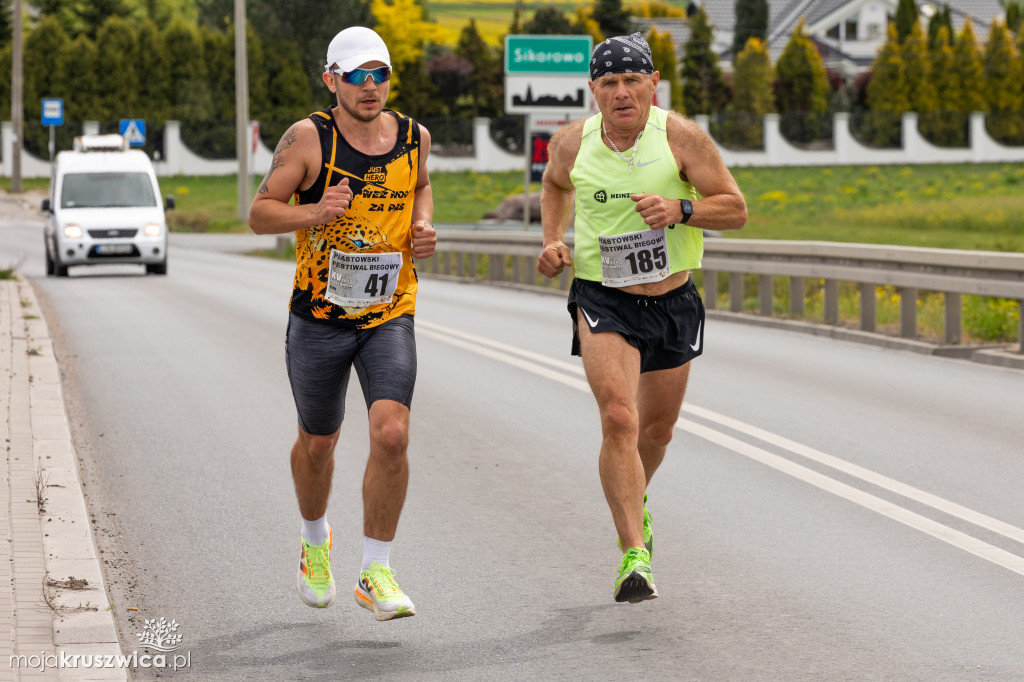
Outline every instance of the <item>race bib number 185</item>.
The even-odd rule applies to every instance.
[[[656,230],[647,229],[629,233],[599,237],[602,267],[602,281],[605,286],[620,287],[640,283],[661,281],[671,274],[664,229]]]
[[[362,308],[390,301],[396,289],[402,264],[402,254],[397,252],[369,254],[357,254],[347,253],[332,249],[325,298],[336,305]]]

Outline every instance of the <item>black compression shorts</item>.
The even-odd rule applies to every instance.
[[[307,433],[314,435],[330,435],[339,429],[344,417],[346,392],[352,366],[356,368],[367,409],[377,400],[390,399],[410,407],[416,378],[417,366],[413,317],[406,314],[369,329],[353,329],[306,319],[290,313],[286,342],[286,362],[300,427]]]
[[[691,277],[684,285],[664,294],[653,296],[631,294],[587,280],[574,279],[568,297],[568,309],[573,321],[572,355],[580,355],[578,308],[593,333],[613,331],[618,333],[641,354],[641,372],[671,369],[682,365],[703,353],[703,325],[705,314],[703,303]]]

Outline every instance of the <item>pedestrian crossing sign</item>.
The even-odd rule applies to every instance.
[[[120,122],[120,134],[128,140],[130,147],[140,147],[145,145],[146,127],[145,120],[141,119],[122,119]]]

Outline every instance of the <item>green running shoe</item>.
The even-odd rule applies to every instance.
[[[415,615],[415,608],[413,603],[400,589],[394,579],[395,569],[383,566],[377,562],[372,562],[367,570],[362,572],[355,588],[355,597],[358,604],[364,608],[373,611],[377,621],[385,621],[397,618],[410,617]]]
[[[616,602],[625,602],[634,603],[658,597],[657,589],[653,582],[653,578],[650,565],[650,556],[646,549],[637,547],[631,547],[624,553],[619,569],[619,575],[614,587],[614,598]]]
[[[330,567],[330,553],[333,542],[333,535],[329,528],[329,537],[323,544],[314,546],[302,538],[302,553],[299,566],[297,581],[297,587],[301,598],[304,603],[315,608],[326,608],[332,604],[336,595],[336,589]]]
[[[653,560],[653,521],[652,516],[646,505],[647,499],[647,495],[645,492],[644,501],[643,528],[643,536],[645,547]],[[618,538],[618,546],[621,552],[623,550],[621,538]]]

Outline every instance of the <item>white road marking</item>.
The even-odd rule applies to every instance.
[[[848,485],[787,459],[683,417],[676,421],[676,427],[901,523],[1016,573],[1024,576],[1024,558],[866,492]],[[1024,543],[1024,530],[823,452],[710,410],[687,404],[683,411],[750,436],[955,517],[1020,543]],[[417,330],[426,336],[522,369],[584,392],[590,393],[589,383],[562,373],[584,374],[582,367],[507,344],[417,319]],[[563,371],[555,371],[542,365],[555,367]]]

